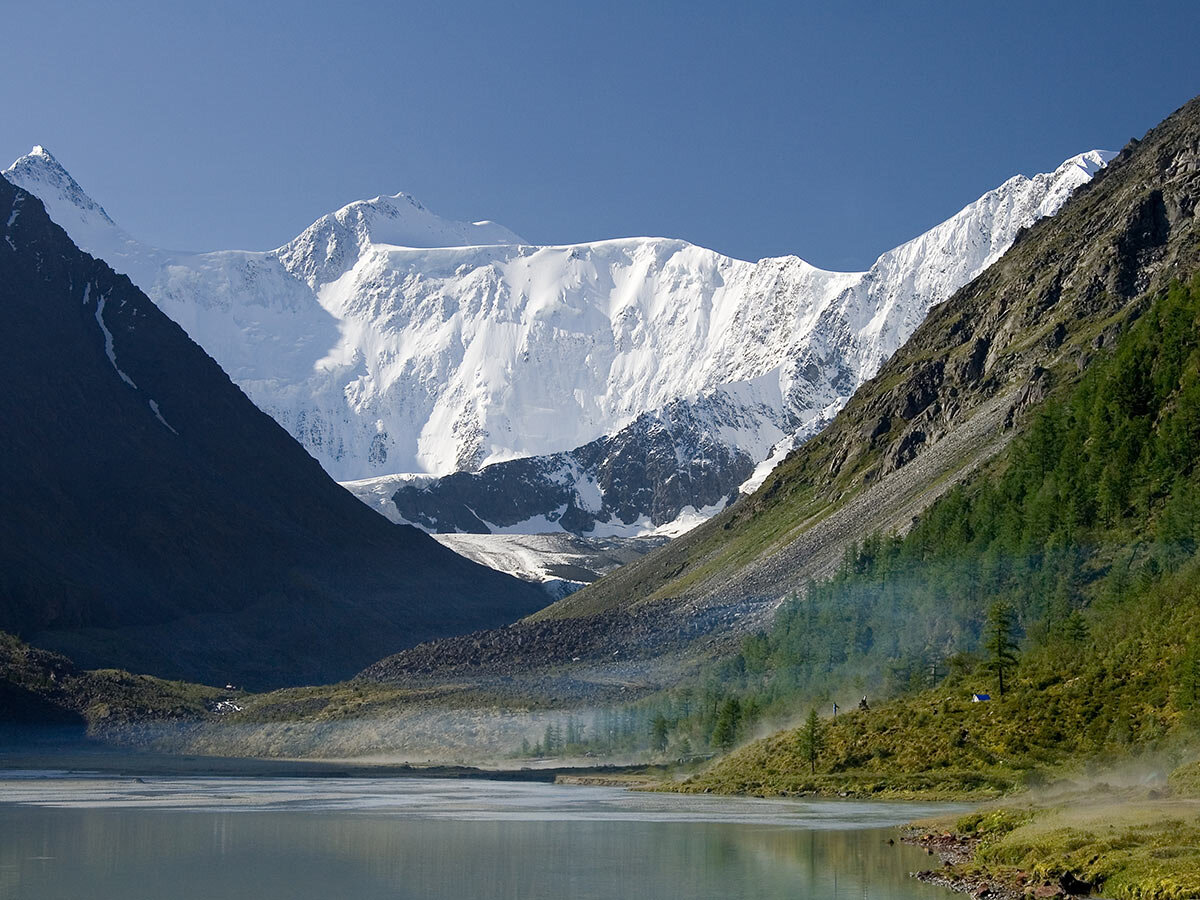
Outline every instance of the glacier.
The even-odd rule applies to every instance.
[[[865,273],[823,271],[794,256],[743,262],[674,238],[643,237],[536,247],[494,222],[461,223],[442,219],[405,193],[358,201],[319,219],[284,246],[268,251],[172,252],[143,243],[126,234],[44,148],[36,147],[2,174],[38,197],[77,244],[128,276],[210,354],[258,406],[276,419],[338,480],[383,514],[437,532],[525,532],[555,530],[608,537],[672,530],[672,523],[701,521],[742,490],[752,490],[790,449],[817,431],[911,334],[929,310],[998,259],[1023,228],[1052,213],[1113,156],[1097,149],[1068,159],[1050,173],[1013,177],[936,227],[882,256]]]

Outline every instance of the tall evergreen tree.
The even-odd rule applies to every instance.
[[[741,716],[741,709],[739,701],[733,696],[723,701],[718,709],[712,734],[711,741],[712,745],[718,748],[726,749],[732,746],[736,740],[738,727]]]
[[[995,673],[998,683],[998,694],[1002,697],[1005,692],[1004,675],[1016,665],[1017,659],[1016,653],[1017,647],[1015,635],[1015,617],[1012,609],[1004,600],[996,600],[988,610],[985,646],[988,658],[988,667]]]
[[[799,733],[801,755],[810,762],[810,771],[815,774],[816,763],[825,745],[825,735],[822,723],[815,708],[812,708],[809,713],[807,718]]]
[[[653,718],[651,732],[651,746],[653,750],[660,753],[666,750],[668,742],[668,723],[666,717],[660,713]]]

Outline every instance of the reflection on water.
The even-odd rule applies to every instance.
[[[762,802],[634,794],[612,789],[486,782],[200,779],[100,779],[38,780],[0,781],[0,898],[123,898],[254,898],[258,900],[325,898],[598,898],[902,898],[945,898],[950,894],[908,878],[906,873],[929,864],[922,851],[885,842],[893,833],[875,826],[930,812],[897,804]]]

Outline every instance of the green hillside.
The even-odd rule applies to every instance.
[[[1200,892],[1200,761],[1200,458],[1200,277],[1158,295],[1105,357],[1095,362],[1077,385],[1044,402],[1023,434],[988,468],[932,505],[904,536],[872,537],[848,554],[840,571],[785,607],[772,628],[747,640],[733,670],[737,708],[762,715],[851,680],[888,684],[892,699],[751,742],[673,789],[691,792],[779,794],[836,793],[860,796],[1005,796],[1004,802],[953,821],[929,824],[922,840],[933,850],[958,849],[958,859],[927,877],[977,895],[982,888],[1048,896],[1097,890],[1115,898],[1176,900]],[[1020,652],[1010,665],[999,666],[995,634],[1007,630]],[[1007,669],[1001,695],[998,668]]]
[[[684,785],[684,790],[763,794],[821,791],[951,793],[980,790],[1001,793],[1074,773],[1085,759],[1095,767],[1118,763],[1152,751],[1181,759],[1191,753],[1200,720],[1200,664],[1195,637],[1200,633],[1200,564],[1193,560],[1174,574],[1086,616],[1090,634],[1069,643],[1056,639],[1025,650],[1006,694],[983,703],[971,702],[972,693],[993,680],[982,665],[949,677],[936,688],[908,693],[865,711],[852,711],[822,724],[822,745],[812,774],[801,729],[788,729],[739,749]]]
[[[1000,599],[1014,608],[1018,630],[1031,644],[1052,647],[1065,658],[1075,658],[1087,644],[1092,614],[1119,607],[1192,559],[1200,536],[1200,328],[1200,278],[1188,285],[1174,284],[1133,324],[1112,355],[1094,364],[1076,387],[1043,403],[1025,431],[989,469],[936,501],[903,537],[875,535],[850,548],[836,577],[809,586],[804,599],[785,604],[771,630],[747,640],[733,668],[754,680],[814,694],[839,684],[914,687],[972,663],[956,654],[977,649],[989,605]]]

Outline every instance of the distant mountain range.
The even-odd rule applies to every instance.
[[[674,239],[634,238],[558,247],[532,247],[498,224],[447,222],[404,194],[357,202],[321,218],[292,241],[273,251],[170,252],[138,242],[121,230],[44,149],[37,148],[6,171],[4,177],[43,199],[52,217],[84,248],[127,275],[214,357],[259,407],[275,418],[335,477],[384,514],[431,531],[567,532],[599,537],[678,532],[723,508],[740,491],[754,489],[787,451],[819,430],[919,325],[927,311],[996,260],[1026,226],[1051,213],[1104,165],[1110,155],[1094,150],[1066,161],[1052,173],[1014,177],[929,232],[884,255],[865,273],[823,272],[793,256],[745,263]]]
[[[0,385],[0,511],[0,628],[94,666],[116,666],[178,678],[261,687],[344,678],[386,652],[432,638],[511,621],[545,604],[540,589],[463,559],[416,529],[387,522],[342,490],[285,431],[253,405],[212,359],[125,277],[77,248],[50,218],[39,199],[0,177]],[[78,220],[111,227],[103,210],[76,194]]]

